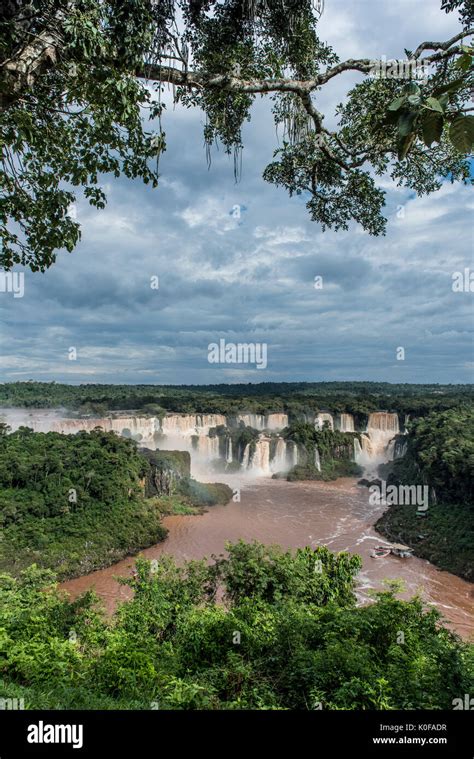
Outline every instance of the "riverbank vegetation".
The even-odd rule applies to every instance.
[[[437,610],[424,608],[420,599],[397,600],[395,585],[376,595],[373,603],[363,607],[355,606],[354,582],[361,565],[359,557],[332,553],[325,547],[286,552],[278,548],[240,542],[228,547],[228,558],[219,557],[210,565],[203,561],[177,566],[169,556],[151,562],[138,558],[135,575],[122,581],[134,589],[134,597],[122,604],[111,619],[105,617],[91,591],[71,603],[55,588],[51,572],[31,567],[17,579],[7,574],[0,575],[0,696],[24,699],[25,709],[332,709],[452,709],[453,700],[470,691],[474,675],[473,649],[440,624]],[[217,588],[225,595],[216,605]]]
[[[172,513],[195,513],[205,507],[227,502],[233,493],[227,486],[196,483],[189,475],[189,454],[182,452],[150,452],[148,457],[138,451],[134,441],[98,429],[90,433],[80,432],[75,435],[62,435],[58,433],[35,433],[25,427],[9,435],[4,427],[0,439],[0,516],[2,531],[0,546],[0,569],[16,574],[34,562],[40,567],[53,569],[62,580],[113,564],[124,557],[165,539],[167,532],[161,523],[162,515]]]
[[[428,485],[430,495],[428,509],[420,516],[415,505],[391,505],[375,526],[378,531],[391,540],[412,546],[415,554],[430,561],[440,567],[474,582],[474,412],[472,407],[431,414],[412,423],[406,437],[406,451],[405,456],[382,467],[382,475],[387,478],[387,485]]]

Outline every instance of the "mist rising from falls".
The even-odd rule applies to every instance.
[[[248,469],[250,473],[255,473],[264,475],[270,473],[270,440],[262,438],[255,443],[253,452],[251,456]]]
[[[395,453],[395,439],[399,432],[399,421],[398,414],[385,412],[375,412],[369,414],[366,432],[360,435],[360,443],[356,440],[354,444],[355,448],[355,461],[362,466],[369,473],[375,474],[379,464],[393,460]]]
[[[82,430],[89,432],[97,427],[133,439],[143,447],[187,451],[191,454],[192,474],[201,476],[216,468],[221,472],[231,467],[253,476],[266,476],[287,472],[298,463],[299,453],[297,444],[277,434],[289,424],[288,415],[280,412],[261,414],[245,413],[227,417],[221,414],[188,414],[168,413],[162,417],[141,415],[125,411],[104,417],[68,418],[63,410],[1,409],[0,419],[16,430],[21,426],[27,426],[38,432],[54,431],[64,434],[74,434]],[[368,471],[375,471],[378,464],[405,455],[406,443],[399,434],[398,414],[385,412],[374,412],[369,415],[366,430],[359,434],[361,440],[354,439],[354,460]],[[353,433],[356,428],[354,415],[347,413],[320,412],[315,415],[307,414],[307,421],[313,423],[318,430],[328,426],[343,433]],[[258,438],[251,443],[239,442],[237,431],[243,425],[259,432]],[[321,456],[316,448],[314,455],[314,466],[321,472]],[[303,450],[301,462],[305,463],[305,454]],[[215,428],[223,428],[216,435]]]

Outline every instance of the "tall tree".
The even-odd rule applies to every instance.
[[[324,228],[345,229],[353,220],[374,236],[385,233],[384,195],[375,178],[388,172],[394,182],[422,194],[436,191],[444,179],[469,181],[469,155],[474,139],[474,119],[468,106],[471,87],[472,48],[467,44],[474,27],[474,14],[470,0],[443,0],[442,10],[459,12],[460,30],[449,41],[422,41],[414,51],[404,50],[405,61],[396,68],[365,58],[341,61],[334,50],[318,37],[318,21],[324,6],[320,0],[79,0],[7,0],[0,21],[0,130],[2,145],[0,212],[2,246],[0,264],[7,269],[17,262],[43,271],[54,262],[58,248],[74,249],[81,231],[70,210],[78,186],[92,205],[103,208],[107,199],[99,183],[101,174],[124,175],[158,185],[158,159],[166,145],[162,124],[164,89],[171,84],[175,102],[205,111],[204,136],[208,151],[217,139],[234,155],[237,175],[242,149],[242,124],[249,119],[256,95],[271,97],[275,122],[283,128],[283,142],[263,174],[266,180],[306,197],[310,217]],[[350,90],[338,109],[338,126],[333,131],[325,126],[325,116],[318,107],[318,94],[331,81],[349,71],[360,72],[366,78]]]

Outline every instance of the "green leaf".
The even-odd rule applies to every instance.
[[[398,159],[403,160],[407,155],[417,135],[411,133],[406,136],[402,138],[398,141]]]
[[[410,104],[415,106],[420,104],[421,100],[421,99],[420,95],[414,94],[413,95],[409,95],[407,99]]]
[[[444,112],[443,108],[441,104],[436,98],[432,97],[428,97],[426,101],[425,102],[425,107],[443,114]]]
[[[405,112],[401,113],[398,120],[398,136],[401,138],[405,137],[414,131],[414,123],[417,113],[413,111]]]
[[[459,57],[454,65],[455,68],[466,72],[470,70],[472,63],[472,57],[469,53],[465,52],[462,56]]]
[[[406,99],[404,95],[403,97],[399,97],[392,101],[389,106],[388,109],[390,111],[397,111],[404,103]]]
[[[419,95],[421,92],[420,88],[415,82],[411,81],[404,87],[403,91],[407,94],[412,95]]]
[[[439,102],[443,109],[444,112],[446,108],[449,103],[450,98],[448,93],[445,93],[438,98]]]
[[[442,115],[432,111],[425,111],[422,122],[423,141],[428,148],[431,148],[432,142],[440,142],[443,129],[444,121]]]
[[[449,135],[451,141],[454,147],[459,151],[463,153],[471,153],[474,143],[474,116],[466,116],[462,115],[455,118],[452,123],[450,128]]]
[[[437,98],[440,95],[446,92],[454,92],[461,87],[466,84],[466,79],[463,77],[454,80],[448,83],[437,88],[433,92],[433,96]]]

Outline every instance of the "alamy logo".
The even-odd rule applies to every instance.
[[[474,292],[474,271],[472,271],[468,268],[465,268],[463,272],[456,271],[452,275],[452,288],[453,292]]]
[[[212,343],[208,345],[208,363],[233,364],[238,363],[251,364],[255,364],[257,369],[265,369],[267,366],[267,343],[226,343],[225,339],[221,338],[219,343]]]
[[[414,79],[419,80],[426,81],[428,77],[430,67],[420,60],[416,59],[387,59],[385,55],[379,60],[371,61],[371,67],[368,75],[378,78],[389,79],[403,79],[410,80]]]
[[[28,726],[27,742],[31,744],[72,744],[73,749],[79,749],[83,747],[83,725],[61,725],[45,724],[42,720],[37,724],[32,724]]]
[[[4,293],[6,292],[13,293],[13,298],[22,298],[24,295],[24,273],[15,271],[0,271],[0,292]]]
[[[428,509],[429,497],[429,485],[391,485],[387,486],[386,482],[382,482],[381,486],[377,485],[371,485],[369,489],[369,505],[416,505],[419,511],[425,511]]]
[[[452,700],[453,710],[474,710],[474,697],[472,697],[468,694],[464,694],[464,699],[460,698],[456,698]]]
[[[17,699],[19,698],[0,698],[0,710],[24,710],[24,698]]]

